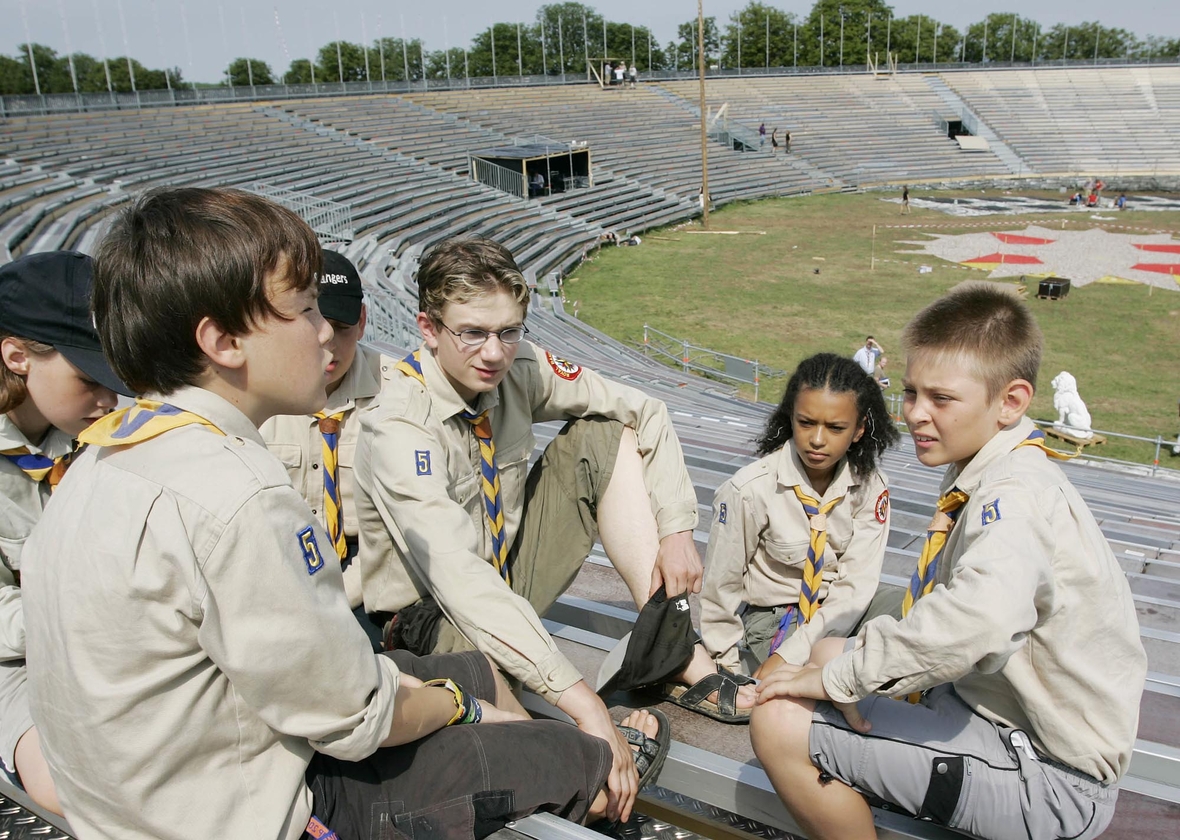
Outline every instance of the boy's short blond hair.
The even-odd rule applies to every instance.
[[[443,309],[447,303],[461,304],[498,291],[507,291],[527,311],[530,295],[528,285],[510,251],[501,244],[485,238],[454,238],[443,241],[429,250],[421,261],[417,274],[419,293],[419,309],[436,322],[441,322]]]
[[[1029,310],[1012,287],[987,281],[969,281],[960,284],[919,312],[906,327],[902,335],[902,344],[908,356],[925,355],[958,363],[985,385],[989,401],[995,399],[1009,382],[1019,379],[1027,380],[1035,389],[1043,348],[1042,332]]]

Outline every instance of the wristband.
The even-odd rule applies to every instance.
[[[445,688],[452,693],[456,704],[456,712],[445,726],[479,723],[482,718],[482,708],[479,703],[478,699],[464,691],[457,683],[450,679],[441,678],[423,682],[424,686]]]

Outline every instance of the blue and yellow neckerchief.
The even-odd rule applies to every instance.
[[[79,442],[102,447],[127,446],[145,441],[171,430],[194,424],[203,425],[220,435],[225,435],[216,425],[204,418],[166,403],[138,398],[135,405],[129,408],[113,412],[98,420],[79,435]]]

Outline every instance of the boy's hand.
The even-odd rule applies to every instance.
[[[695,545],[691,530],[671,534],[661,540],[653,570],[649,598],[664,584],[668,597],[684,594],[700,593],[703,573],[700,557]]]
[[[771,654],[759,667],[752,675],[754,679],[763,680],[785,663],[783,658],[775,654]]]
[[[761,704],[780,697],[820,700],[832,702],[823,684],[821,667],[810,663],[804,666],[796,666],[783,662],[772,674],[763,680],[757,689],[757,703]],[[832,703],[844,715],[849,725],[856,731],[864,734],[870,731],[872,725],[861,716],[855,703]]]

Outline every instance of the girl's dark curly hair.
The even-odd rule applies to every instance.
[[[888,413],[880,387],[854,360],[831,353],[819,353],[801,362],[789,380],[783,399],[768,421],[765,431],[757,441],[759,455],[767,455],[778,450],[793,436],[792,418],[798,393],[805,388],[827,390],[835,394],[855,393],[859,424],[865,425],[865,434],[850,446],[846,456],[854,476],[861,478],[874,472],[878,460],[888,447],[897,443],[900,436]]]

